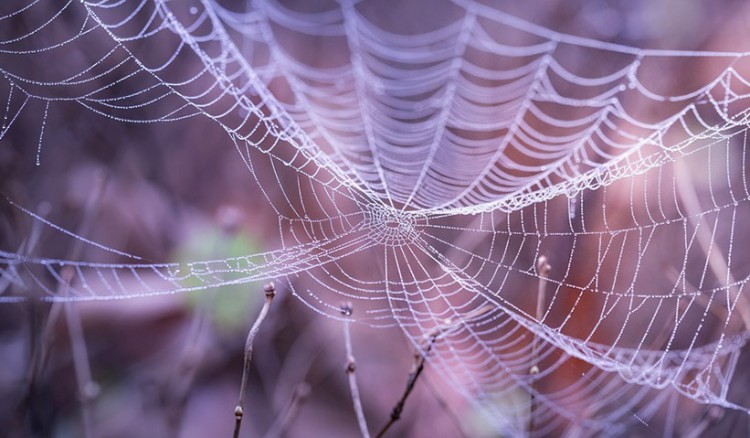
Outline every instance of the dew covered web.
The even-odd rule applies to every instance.
[[[338,318],[341,301],[354,301],[357,320],[375,326],[399,326],[418,349],[434,338],[428,364],[482,410],[502,434],[620,433],[643,425],[657,434],[673,434],[675,411],[688,401],[746,411],[748,406],[733,398],[733,376],[749,332],[747,227],[750,222],[747,164],[750,88],[750,53],[644,50],[562,34],[520,19],[489,4],[459,0],[437,7],[434,20],[403,30],[379,2],[347,2],[293,7],[277,1],[234,3],[143,1],[60,2],[56,9],[35,1],[1,17],[6,39],[1,43],[3,137],[19,119],[36,117],[38,130],[25,147],[38,149],[37,162],[44,169],[47,113],[61,102],[71,102],[109,118],[129,123],[164,123],[191,118],[209,118],[222,128],[271,208],[278,214],[279,246],[273,251],[236,258],[177,264],[153,264],[47,224],[120,260],[117,264],[55,260],[7,250],[0,253],[4,300],[107,300],[211,288],[265,279],[286,280],[297,296],[318,312]],[[85,52],[64,68],[39,68],[52,53]],[[44,37],[60,21],[67,23],[68,36]],[[45,222],[27,206],[14,207]]]

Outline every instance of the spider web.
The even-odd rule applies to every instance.
[[[178,264],[153,264],[75,235],[18,204],[14,207],[62,233],[120,257],[121,263],[82,262],[30,256],[17,251],[0,251],[0,270],[6,290],[0,300],[11,302],[32,297],[54,301],[117,299],[210,288],[259,280],[289,278],[289,287],[313,309],[336,318],[341,300],[357,301],[361,321],[376,326],[399,326],[419,349],[431,338],[430,364],[483,411],[499,432],[510,434],[617,434],[642,426],[671,436],[676,411],[686,400],[746,411],[747,407],[729,396],[735,370],[749,334],[750,312],[746,288],[750,270],[741,237],[748,221],[747,142],[750,88],[748,53],[646,50],[562,34],[517,18],[487,3],[455,0],[441,8],[432,28],[403,27],[373,2],[294,6],[272,0],[234,5],[211,1],[179,3],[147,0],[136,2],[68,2],[56,8],[37,0],[1,16],[0,68],[5,82],[2,139],[19,119],[38,117],[37,164],[43,166],[46,116],[59,103],[73,103],[111,119],[132,123],[166,123],[197,117],[211,119],[223,129],[279,219],[279,249],[245,257]],[[662,81],[663,72],[700,65],[707,69],[679,86]],[[86,53],[58,69],[28,67],[70,53]]]

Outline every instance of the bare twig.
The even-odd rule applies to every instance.
[[[370,438],[369,431],[363,409],[356,377],[356,362],[353,354],[353,350],[351,340],[350,328],[349,326],[350,322],[348,319],[344,321],[344,332],[346,355],[346,366],[345,370],[347,375],[351,392],[354,411],[355,411],[361,436],[364,438]],[[347,317],[352,316],[353,308],[349,302],[341,306],[341,313]]]
[[[377,438],[381,438],[394,423],[399,420],[403,411],[405,403],[415,386],[418,379],[422,373],[428,356],[439,337],[459,325],[475,319],[491,311],[493,306],[482,306],[454,320],[450,318],[446,319],[443,323],[433,328],[434,329],[425,336],[425,341],[422,348],[414,354],[415,363],[409,374],[404,392],[401,397],[392,410],[388,421],[376,436]]]
[[[266,316],[275,295],[275,285],[271,282],[264,286],[265,296],[265,301],[263,306],[246,339],[240,392],[238,404],[236,406],[234,412],[236,420],[233,437],[238,438],[244,412],[243,407],[245,399],[247,380],[252,356],[253,344],[262,323]]]
[[[534,418],[536,407],[536,386],[537,376],[540,372],[538,364],[538,338],[535,333],[532,342],[531,365],[529,370],[530,380],[530,397],[529,420],[529,435],[533,434],[536,426]],[[543,318],[544,306],[546,299],[546,294],[547,276],[551,268],[545,256],[540,256],[537,261],[537,271],[539,276],[536,306],[536,316],[537,322],[541,323]]]
[[[81,404],[81,412],[84,432],[86,436],[93,436],[92,416],[93,402],[99,391],[99,386],[93,381],[83,329],[77,307],[72,303],[64,303],[65,317],[69,332],[75,372]],[[106,174],[99,173],[95,177],[95,185],[86,202],[83,220],[77,233],[81,236],[88,234],[95,218],[108,179]],[[64,282],[61,295],[67,295],[74,275],[73,267],[67,266],[61,272],[61,277]],[[78,240],[75,245],[70,255],[71,260],[79,260],[83,247],[82,241]]]
[[[308,374],[319,355],[324,351],[321,345],[317,340],[322,336],[318,327],[328,321],[320,318],[313,318],[301,331],[301,335],[296,337],[284,356],[284,360],[280,363],[273,386],[273,393],[271,397],[271,406],[275,412],[282,412],[289,399],[289,393],[293,393],[298,383],[292,384],[292,382],[299,382],[306,381],[312,387],[315,379],[308,378]]]
[[[32,335],[31,344],[39,347],[33,349],[30,360],[28,376],[28,388],[23,404],[30,406],[31,401],[35,396],[37,386],[42,379],[42,373],[45,368],[52,343],[53,334],[61,313],[65,312],[66,323],[72,352],[73,362],[81,405],[81,427],[83,436],[93,436],[91,411],[91,405],[98,392],[98,387],[92,379],[80,317],[73,304],[56,301],[50,307],[45,320],[38,323],[45,326],[36,332],[37,322],[32,322]],[[80,236],[88,234],[105,187],[106,175],[100,174],[96,176],[94,187],[86,200],[82,220],[75,233]],[[18,251],[22,253],[30,254],[41,236],[42,222],[35,221],[29,238]],[[64,297],[68,295],[73,275],[71,267],[66,267],[60,273],[61,282],[57,284],[57,296]],[[78,239],[71,247],[65,257],[66,260],[79,260],[83,247],[82,242]],[[49,213],[49,203],[43,202],[39,207],[41,218]],[[32,321],[37,319],[37,302],[32,301]]]
[[[696,230],[696,239],[707,258],[708,266],[719,281],[723,282],[731,298],[731,304],[727,298],[727,310],[731,312],[735,307],[746,329],[750,329],[750,302],[747,297],[742,294],[723,254],[719,250],[714,238],[715,231],[711,232],[709,226],[704,219],[702,214],[698,195],[685,166],[679,163],[675,164],[675,179],[680,199],[687,212],[686,217]]]
[[[393,424],[400,419],[407,399],[412,392],[418,380],[424,369],[426,359],[439,335],[443,332],[439,326],[430,336],[427,344],[422,352],[416,352],[414,366],[409,374],[404,392],[392,410],[388,421],[376,436],[378,438],[382,438]]]
[[[463,422],[445,399],[441,395],[438,390],[432,382],[429,376],[426,374],[424,380],[431,393],[438,405],[446,414],[455,427],[458,434],[461,438],[466,438],[470,436],[465,429]]]
[[[724,412],[721,407],[714,405],[715,406],[706,407],[700,415],[699,418],[683,431],[686,438],[698,438],[701,436],[706,436],[709,428],[717,423],[724,416]]]
[[[93,420],[92,405],[99,391],[99,387],[93,380],[81,321],[75,304],[68,302],[55,302],[51,308],[41,338],[44,344],[40,347],[39,354],[35,355],[30,386],[34,385],[44,367],[50,345],[49,339],[62,309],[68,329],[71,346],[73,363],[81,406],[81,417],[83,435],[88,437],[93,436]],[[82,220],[75,234],[82,236],[88,234],[95,218],[107,181],[107,174],[100,173],[95,176],[95,183],[91,192],[86,200]],[[61,269],[60,276],[62,281],[58,284],[57,291],[58,296],[65,297],[69,295],[70,287],[74,277],[74,270],[69,266]],[[83,248],[83,240],[77,240],[73,245],[65,258],[69,260],[79,260]]]
[[[205,327],[208,316],[209,307],[214,300],[216,291],[206,291],[210,293],[201,296],[201,300],[188,329],[187,339],[176,365],[177,372],[171,372],[166,378],[161,389],[160,399],[166,414],[168,426],[173,437],[179,435],[179,428],[193,383],[199,371],[206,350],[207,336]]]
[[[66,323],[68,327],[71,345],[73,362],[81,405],[81,411],[84,436],[89,437],[94,436],[93,431],[93,420],[92,405],[99,392],[99,386],[93,381],[83,329],[80,317],[78,310],[73,303],[64,303],[64,308]],[[66,290],[72,279],[73,271],[67,268],[60,274],[65,282],[65,288]]]
[[[164,406],[171,435],[178,436],[181,423],[193,383],[200,369],[210,334],[208,324],[211,310],[216,301],[218,290],[209,290],[200,294],[197,308],[193,313],[185,343],[177,363],[177,372],[171,372],[163,384],[160,400]],[[217,221],[222,231],[222,237],[216,241],[211,255],[220,259],[228,250],[226,240],[234,236],[240,225],[240,214],[237,210],[230,207],[222,207],[217,214]],[[223,272],[219,277],[224,280]]]
[[[22,420],[28,416],[33,424],[36,415],[33,402],[38,393],[47,353],[49,344],[48,339],[52,331],[48,324],[50,319],[54,316],[56,321],[59,311],[59,307],[52,306],[50,311],[45,313],[40,302],[33,300],[30,303],[30,318],[29,343],[30,347],[29,363],[26,380],[27,384],[25,392],[17,407],[18,411],[17,419]],[[40,239],[42,232],[42,222],[34,221],[28,238],[24,239],[18,250],[19,254],[31,255]],[[49,212],[49,203],[41,203],[37,209],[41,217],[45,217]],[[58,309],[54,315],[51,311]]]
[[[310,394],[310,385],[306,382],[302,382],[296,386],[296,387],[289,402],[281,414],[277,418],[263,438],[276,438],[284,435],[284,433],[300,407]]]

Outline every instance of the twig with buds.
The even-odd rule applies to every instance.
[[[243,407],[245,401],[247,381],[252,357],[253,348],[253,344],[262,323],[266,317],[276,292],[274,284],[271,282],[264,286],[265,296],[265,301],[263,306],[251,329],[248,334],[245,345],[244,358],[244,364],[239,399],[238,403],[234,411],[236,422],[233,437],[238,438],[242,420],[244,414]]]

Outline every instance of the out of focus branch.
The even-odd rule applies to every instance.
[[[429,376],[425,375],[424,381],[438,405],[446,414],[455,427],[460,437],[465,438],[469,437],[470,435],[465,429],[463,423],[456,413],[442,396],[431,380]]]
[[[264,438],[276,438],[284,435],[284,433],[302,404],[310,394],[310,385],[306,382],[302,382],[296,386],[289,402],[283,411],[279,416],[265,435]]]
[[[427,344],[423,349],[423,351],[415,353],[415,362],[413,367],[409,374],[404,392],[392,410],[388,421],[383,427],[377,435],[377,438],[382,438],[392,425],[400,419],[407,399],[412,392],[420,376],[424,370],[426,359],[439,335],[442,332],[435,330],[431,335]]]
[[[533,434],[535,430],[536,390],[536,386],[537,376],[540,371],[538,364],[538,338],[535,333],[532,341],[531,364],[529,371],[530,379],[530,397],[529,420],[529,435]],[[539,276],[536,305],[536,321],[541,324],[543,318],[544,306],[546,299],[546,294],[547,276],[551,268],[545,256],[540,256],[537,261],[537,272]]]
[[[354,358],[349,324],[351,323],[348,319],[344,321],[344,332],[346,355],[346,366],[345,370],[347,374],[352,398],[353,406],[357,419],[360,432],[363,438],[370,438],[369,431],[363,409],[356,377],[356,362]],[[341,314],[347,317],[351,316],[353,312],[353,308],[351,304],[347,303],[341,306]]]
[[[93,380],[80,316],[74,303],[66,302],[55,302],[50,309],[43,331],[40,337],[40,347],[32,359],[29,383],[29,394],[27,398],[31,397],[47,359],[48,351],[51,346],[50,338],[61,312],[64,312],[66,324],[68,329],[71,346],[73,364],[81,407],[81,427],[83,435],[89,437],[94,436],[92,405],[99,391],[99,387]],[[98,209],[107,181],[107,175],[103,173],[96,173],[93,186],[86,200],[80,224],[75,234],[82,237],[89,233]],[[61,270],[60,275],[61,280],[57,286],[57,296],[62,297],[68,297],[74,274],[73,268],[67,266]],[[79,238],[71,247],[64,259],[71,260],[79,260],[83,249],[83,241]]]
[[[462,317],[455,320],[449,318],[444,321],[444,323],[437,326],[427,335],[426,340],[422,347],[414,355],[415,362],[413,367],[408,376],[406,386],[401,397],[397,402],[392,410],[388,421],[375,437],[382,438],[392,425],[400,419],[407,399],[412,392],[415,386],[417,381],[424,370],[426,360],[434,345],[440,337],[460,324],[478,317],[490,311],[492,306],[483,306],[473,311],[469,312]]]
[[[200,294],[199,303],[192,317],[184,346],[177,364],[178,373],[172,372],[168,377],[163,385],[160,399],[164,406],[171,435],[175,436],[179,435],[179,430],[189,395],[205,354],[208,332],[207,323],[209,319],[211,310],[216,301],[218,290],[208,290]],[[238,230],[240,217],[238,212],[230,207],[222,207],[217,214],[216,220],[222,231],[222,236],[212,250],[212,258],[222,258],[228,251],[226,240],[234,237]],[[225,275],[219,274],[223,281]]]
[[[253,344],[261,325],[268,313],[271,304],[275,295],[275,285],[271,282],[264,286],[265,296],[265,302],[259,314],[249,332],[246,340],[243,365],[243,371],[240,391],[239,400],[234,412],[236,420],[233,437],[238,438],[242,420],[244,414],[243,407],[245,400],[248,375],[252,356]]]
[[[82,326],[78,310],[74,303],[64,303],[65,315],[69,333],[79,395],[81,402],[81,409],[84,433],[89,437],[93,436],[92,415],[92,404],[99,391],[99,387],[93,380]],[[96,174],[94,187],[86,202],[83,219],[78,232],[79,237],[88,234],[91,227],[107,182],[107,176],[103,174]],[[60,287],[60,296],[67,296],[74,273],[71,267],[67,266],[61,272],[61,277],[64,282]],[[80,258],[83,246],[81,240],[77,240],[70,254],[70,260],[76,260]]]
[[[735,307],[745,326],[745,330],[750,330],[750,304],[747,297],[742,294],[732,274],[725,258],[717,249],[717,245],[709,228],[702,217],[699,198],[691,179],[684,166],[677,163],[675,167],[675,181],[680,199],[687,212],[686,217],[696,230],[696,238],[708,261],[708,266],[719,281],[724,281]],[[727,311],[731,311],[731,306]]]

